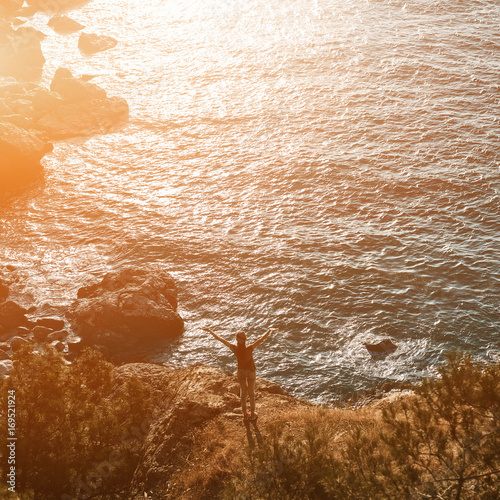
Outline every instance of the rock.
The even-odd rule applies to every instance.
[[[27,2],[29,6],[31,6],[39,10],[55,12],[59,12],[78,7],[88,2],[90,0],[28,0]]]
[[[0,75],[13,76],[19,79],[32,80],[39,78],[41,74],[45,61],[41,48],[40,39],[44,34],[33,28],[27,27],[20,27],[11,35],[7,37],[7,40],[0,49]]]
[[[36,325],[50,329],[53,331],[61,330],[65,325],[65,321],[58,318],[47,317],[43,318],[38,318],[36,321]]]
[[[377,344],[372,344],[364,343],[364,345],[369,352],[376,355],[381,355],[388,354],[393,351],[397,349],[397,345],[393,343],[390,339],[385,339]]]
[[[41,31],[34,28],[30,26],[20,26],[15,32],[18,36],[22,36],[28,38],[34,38],[40,41],[41,41],[46,38],[47,35]]]
[[[17,336],[16,336],[11,339],[10,344],[12,350],[15,351],[19,350],[24,345],[28,344],[27,340],[21,337]]]
[[[37,119],[52,110],[65,103],[58,93],[52,92],[47,89],[41,88],[32,92],[29,96],[32,106],[34,110],[37,114]]]
[[[5,329],[17,328],[19,326],[23,326],[27,324],[26,311],[23,307],[12,301],[7,301],[0,304],[0,325]]]
[[[64,343],[58,340],[51,342],[51,344],[50,345],[60,352],[64,351],[65,347]]]
[[[0,279],[0,302],[5,301],[9,294],[9,288],[8,284],[4,281]]]
[[[99,75],[87,74],[83,74],[80,78],[81,81],[87,82],[97,77]]]
[[[61,331],[56,331],[49,334],[47,338],[48,341],[51,342],[58,340],[61,341],[65,339],[68,335],[68,332],[65,330],[59,330]]]
[[[2,349],[0,349],[0,360],[5,360],[10,359],[10,357],[6,351]]]
[[[113,48],[118,44],[117,40],[109,36],[84,33],[84,32],[79,36],[78,47],[84,54],[94,54],[98,52],[107,50]]]
[[[118,125],[128,119],[129,108],[127,102],[123,99],[114,97],[105,99],[95,99],[88,101],[75,102],[63,105],[45,115],[33,125],[39,130],[42,131],[49,137],[55,139],[60,139],[81,136],[88,136],[96,134],[103,134],[111,131]]]
[[[10,100],[14,98],[24,98],[28,92],[30,92],[40,88],[39,86],[31,82],[22,82],[18,81],[14,78],[10,77],[0,77],[0,98],[7,98]]]
[[[0,349],[2,350],[7,351],[11,348],[10,347],[9,343],[5,342],[0,342]]]
[[[31,18],[37,11],[38,9],[35,7],[28,5],[27,6],[23,6],[18,12],[19,15],[27,18]]]
[[[18,327],[16,332],[18,336],[26,336],[30,334],[30,329],[29,329],[25,327]]]
[[[73,338],[74,339],[67,339],[66,343],[67,343],[68,352],[67,354],[67,358],[71,360],[75,359],[81,352],[82,350],[85,346],[81,339],[77,339]]]
[[[109,273],[99,282],[93,285],[81,288],[78,292],[78,298],[72,306],[68,314],[73,326],[74,332],[88,342],[115,348],[126,347],[139,341],[149,339],[167,338],[178,335],[183,332],[183,321],[176,311],[177,307],[177,290],[171,275],[154,265],[146,268],[128,268]]]
[[[0,3],[0,14],[4,13],[3,14],[3,15],[8,16],[15,14],[19,9],[21,9],[23,2],[23,0],[1,0]]]
[[[33,305],[31,306],[27,309],[27,313],[30,314],[34,313],[35,311],[36,313],[37,308],[38,307]]]
[[[33,330],[33,334],[35,339],[39,341],[47,340],[48,336],[54,331],[50,328],[49,328],[42,326],[36,326]]]
[[[15,32],[15,31],[10,24],[10,23],[5,20],[1,18],[1,10],[0,13],[0,46],[4,44],[7,40],[7,36],[12,36]]]
[[[94,99],[99,100],[106,99],[107,96],[105,90],[94,84],[82,81],[74,77],[68,69],[64,68],[58,68],[54,76],[49,89],[53,92],[57,92],[66,102],[75,102]]]
[[[0,189],[4,188],[8,190],[11,186],[32,181],[40,176],[43,171],[40,161],[44,154],[52,150],[52,145],[41,138],[37,132],[24,130],[10,123],[0,122],[0,158],[2,158],[2,168],[0,171]]]
[[[15,26],[19,26],[27,22],[27,18],[21,17],[17,17],[12,21],[12,25]]]
[[[84,28],[84,26],[76,21],[64,15],[57,14],[51,18],[48,22],[48,26],[52,27],[56,33],[63,34],[67,34],[75,32],[80,30]]]
[[[12,360],[3,360],[1,361],[0,362],[0,378],[5,378],[13,368],[13,364]]]

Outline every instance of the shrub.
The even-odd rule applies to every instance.
[[[397,498],[474,499],[492,500],[500,498],[500,364],[486,366],[472,361],[469,355],[450,354],[446,363],[439,371],[440,377],[436,380],[427,380],[414,390],[414,394],[386,404],[382,411],[373,407],[371,420],[354,419],[343,431],[332,428],[331,421],[339,418],[339,414],[330,409],[330,417],[306,422],[300,434],[287,429],[283,421],[268,428],[269,437],[260,448],[249,450],[243,461],[243,467],[226,491],[228,498],[249,499],[393,499]]]
[[[1,382],[0,403],[0,430],[2,442],[6,442],[6,412],[8,391],[15,390],[16,406],[16,491],[24,498],[47,499],[103,497],[122,494],[128,486],[137,458],[137,449],[141,439],[133,437],[146,421],[149,410],[149,391],[137,380],[131,378],[120,385],[114,382],[113,365],[104,360],[98,351],[91,349],[84,350],[81,356],[69,366],[62,356],[48,345],[42,352],[36,352],[32,343],[13,355],[13,369],[9,377]],[[3,478],[7,468],[5,454],[1,462]]]

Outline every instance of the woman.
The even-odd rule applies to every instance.
[[[266,333],[250,346],[246,346],[246,334],[242,331],[238,331],[236,335],[237,346],[220,337],[211,330],[207,328],[201,328],[212,335],[218,340],[231,349],[236,356],[238,364],[238,378],[241,389],[240,393],[241,399],[241,403],[244,419],[253,421],[257,419],[257,414],[255,411],[255,389],[256,369],[253,357],[253,351],[258,346],[267,338],[272,331],[276,331],[278,328],[271,328]],[[249,418],[246,406],[247,394],[250,399],[250,409],[251,413]]]

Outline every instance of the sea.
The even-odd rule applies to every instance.
[[[54,151],[43,159],[44,179],[0,201],[0,264],[15,265],[12,297],[27,305],[36,305],[39,316],[64,314],[80,287],[124,266],[160,265],[171,273],[179,288],[179,311],[186,324],[182,336],[138,348],[128,358],[184,366],[200,362],[234,372],[233,353],[199,328],[209,327],[231,341],[238,330],[246,331],[251,342],[272,327],[279,328],[254,352],[259,375],[275,382],[297,397],[327,403],[392,382],[415,381],[434,374],[451,350],[469,351],[476,360],[498,360],[500,339],[500,1],[491,0],[94,0],[65,13],[85,26],[84,31],[116,37],[117,47],[91,56],[82,55],[77,47],[79,33],[58,36],[46,24],[51,15],[39,12],[27,23],[47,33],[41,45],[47,60],[41,82],[48,86],[57,68],[66,67],[77,76],[88,75],[110,95],[124,97],[130,105],[130,121],[112,133],[55,142]],[[376,343],[389,337],[399,348],[385,357],[373,358],[363,343]]]

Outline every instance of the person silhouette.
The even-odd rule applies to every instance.
[[[238,379],[240,386],[241,405],[243,413],[244,419],[253,421],[257,419],[257,414],[255,411],[255,392],[256,368],[253,356],[253,350],[265,341],[271,332],[278,330],[278,328],[271,328],[255,342],[248,346],[246,344],[247,338],[245,332],[239,330],[236,334],[236,345],[229,342],[217,335],[210,328],[203,328],[201,329],[209,333],[226,346],[234,353],[237,359],[238,367]],[[247,396],[250,401],[250,417],[247,411]]]

